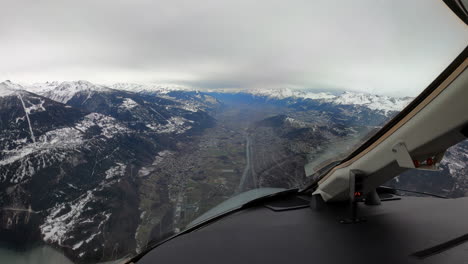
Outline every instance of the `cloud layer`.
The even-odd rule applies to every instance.
[[[468,30],[440,0],[401,0],[391,1],[365,0],[349,1],[311,0],[205,1],[176,0],[168,1],[122,1],[110,0],[54,1],[50,0],[36,1],[17,0],[3,5],[0,20],[0,59],[0,79],[24,82],[85,79],[102,83],[125,82],[173,82],[201,88],[264,88],[284,87],[357,90],[390,95],[416,95],[430,83],[462,50],[468,42]]]

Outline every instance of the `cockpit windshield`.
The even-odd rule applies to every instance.
[[[195,223],[256,198],[294,188],[302,189],[318,178],[323,171],[338,163],[378,131],[427,87],[465,48],[468,41],[468,27],[440,0],[388,1],[363,0],[355,1],[109,1],[20,1],[2,4],[0,54],[0,185],[0,263],[96,263],[128,260],[152,245],[184,230]],[[462,167],[447,167],[448,175],[458,175]],[[468,147],[464,144],[457,153],[467,153]]]

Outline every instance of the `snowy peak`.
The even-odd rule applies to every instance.
[[[349,92],[345,92],[332,99],[328,99],[327,101],[337,104],[346,105],[358,105],[365,106],[373,110],[382,110],[386,112],[391,111],[400,111],[408,104],[413,100],[409,97],[399,98],[378,95],[359,93]]]
[[[94,84],[90,82],[82,80],[78,80],[80,81],[69,81],[63,82],[59,85],[57,87],[55,90],[64,91],[75,91],[80,92],[78,91],[98,90],[104,90],[108,89],[103,86]]]
[[[118,90],[130,91],[134,92],[138,92],[146,89],[145,85],[133,83],[116,83],[112,85],[111,84],[111,88]]]
[[[187,87],[179,85],[169,84],[156,84],[152,83],[148,84],[126,83],[117,83],[110,86],[110,87],[117,90],[121,90],[135,92],[153,92],[162,94],[166,94],[172,91],[189,90],[194,90]]]
[[[80,80],[80,81],[67,82],[63,82],[57,86],[57,87],[44,92],[43,95],[57,102],[66,103],[77,94],[86,94],[90,95],[95,92],[104,92],[111,91],[111,89],[104,86],[98,85],[93,84],[87,81]]]
[[[384,111],[386,115],[389,111],[401,111],[407,104],[411,102],[413,98],[408,97],[398,98],[394,97],[371,94],[347,91],[340,94],[335,94],[328,92],[320,92],[303,90],[286,88],[280,88],[276,89],[271,89],[251,90],[246,92],[255,95],[264,96],[275,99],[296,98],[318,100],[323,102],[336,104],[339,105],[354,105],[365,106],[372,110],[377,110]]]
[[[60,85],[60,82],[54,81],[50,82],[40,83],[35,83],[31,85],[26,85],[24,86],[26,90],[37,94],[43,94],[46,92],[56,88],[56,87]]]
[[[14,83],[9,80],[5,80],[5,81],[0,83],[0,86],[11,89],[23,89],[23,87],[21,85]]]
[[[247,92],[255,95],[264,96],[277,99],[284,99],[290,97],[302,98],[309,99],[332,99],[336,97],[336,96],[330,93],[326,92],[317,92],[297,89],[285,88],[278,88],[276,89],[259,89],[247,91]]]
[[[274,88],[272,89],[242,89],[237,91],[218,89],[204,90],[208,92],[235,93],[246,93],[258,96],[263,96],[274,99],[279,99],[294,98],[315,100],[325,103],[330,103],[338,105],[350,105],[363,106],[372,110],[381,111],[386,115],[394,111],[401,111],[414,98],[406,97],[400,98],[371,94],[356,92],[351,92],[333,93],[307,89],[285,88]],[[40,84],[35,84],[30,86],[26,86],[26,90],[42,95],[51,99],[62,103],[66,103],[77,94],[87,94],[89,98],[95,92],[104,92],[113,90],[120,90],[141,93],[147,93],[163,95],[174,91],[194,91],[196,90],[185,86],[170,84],[162,84],[148,83],[144,84],[136,83],[116,83],[108,87],[94,84],[87,81],[82,80],[70,82],[48,82]],[[12,93],[7,89],[1,89],[0,96]],[[10,86],[14,84],[8,82]]]
[[[0,83],[0,97],[9,96],[16,94],[19,91],[23,90],[23,87],[20,85],[12,82],[8,80],[5,81]]]

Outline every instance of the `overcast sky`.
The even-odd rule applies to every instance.
[[[355,90],[399,96],[416,95],[423,89],[461,52],[468,42],[468,29],[440,0],[356,0],[352,1],[314,0],[256,0],[214,1],[190,0],[149,1],[88,0],[72,1],[60,0],[2,1],[0,20],[0,80],[9,79],[16,82],[33,82],[75,80],[82,79],[100,83],[129,82],[155,82],[184,84],[198,88],[266,88],[282,87]]]

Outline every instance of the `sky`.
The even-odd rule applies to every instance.
[[[440,0],[359,0],[351,1],[315,0],[236,0],[232,1],[174,0],[169,1],[149,0],[84,0],[76,1],[56,0],[8,0],[1,3],[0,30],[0,81],[8,79],[14,82],[32,83],[36,82],[82,80],[105,84],[120,82],[152,83],[171,83],[202,89],[243,89],[282,88],[359,91],[396,96],[415,96],[429,84],[468,44],[468,29]]]

